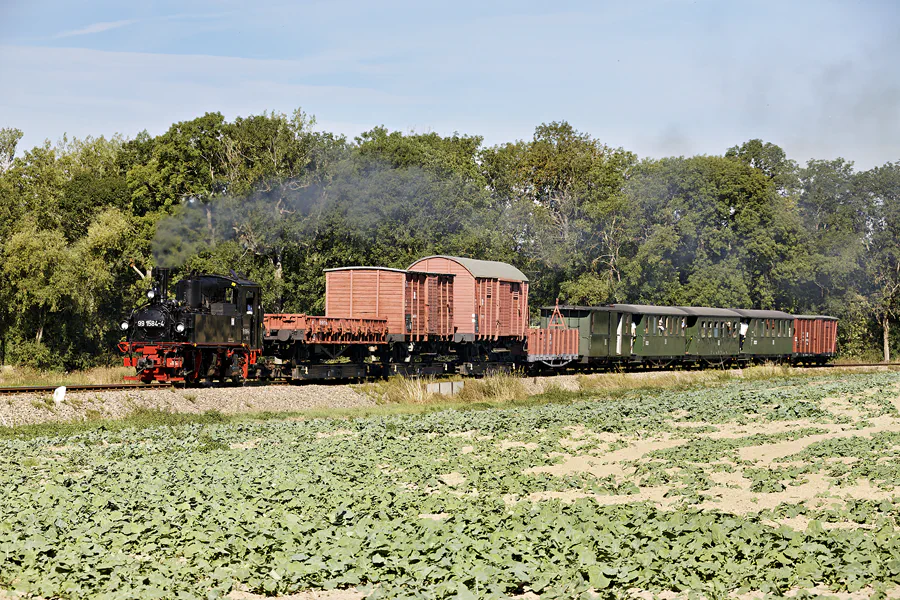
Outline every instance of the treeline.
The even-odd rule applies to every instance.
[[[270,113],[227,121],[218,112],[175,124],[159,137],[64,139],[15,154],[21,131],[0,129],[0,350],[6,363],[70,370],[112,360],[120,334],[116,324],[142,299],[148,269],[165,263],[183,271],[241,272],[265,285],[265,310],[322,312],[325,268],[359,264],[405,267],[424,254],[454,254],[512,262],[531,277],[532,309],[556,301],[585,304],[614,302],[780,309],[797,313],[826,313],[840,317],[840,353],[870,358],[900,344],[894,324],[900,303],[900,161],[861,172],[841,158],[797,164],[776,145],[754,139],[724,151],[724,155],[644,159],[558,122],[537,126],[532,139],[485,148],[479,136],[398,133],[376,128],[352,140],[314,129],[314,120],[299,110],[290,116]]]

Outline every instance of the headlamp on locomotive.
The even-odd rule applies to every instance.
[[[148,301],[119,326],[128,338],[118,346],[126,354],[125,365],[135,367],[138,373],[129,379],[145,382],[195,382],[212,379],[239,381],[247,378],[261,352],[263,319],[259,285],[232,273],[231,277],[207,274],[192,274],[175,284],[175,298],[169,298],[169,269],[154,269],[153,285],[147,293]]]

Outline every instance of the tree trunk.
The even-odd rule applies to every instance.
[[[884,362],[889,364],[890,360],[890,338],[889,340],[890,326],[889,317],[886,313],[883,317],[883,346]]]
[[[206,209],[207,225],[209,236],[209,242],[211,248],[215,245],[215,239],[212,218],[212,214],[211,207],[207,204]]]
[[[43,334],[43,330],[44,328],[42,323],[38,328],[36,336],[36,341],[39,345],[40,344],[42,339]]]

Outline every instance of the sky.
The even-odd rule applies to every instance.
[[[391,130],[481,135],[488,146],[532,137],[537,124],[563,120],[611,146],[623,147],[643,157],[721,153],[753,137],[780,144],[794,160],[847,158],[863,169],[900,159],[900,4],[894,0],[641,0],[606,2],[456,0],[452,2],[335,0],[323,1],[151,0],[147,2],[46,0],[0,0],[0,127],[17,127],[25,132],[19,151],[62,136],[162,134],[171,124],[217,110],[229,119],[272,110],[289,114],[299,107],[316,117],[318,129],[354,136],[381,124]]]

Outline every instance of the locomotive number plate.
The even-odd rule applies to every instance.
[[[140,320],[136,323],[138,327],[164,327],[164,320]]]

